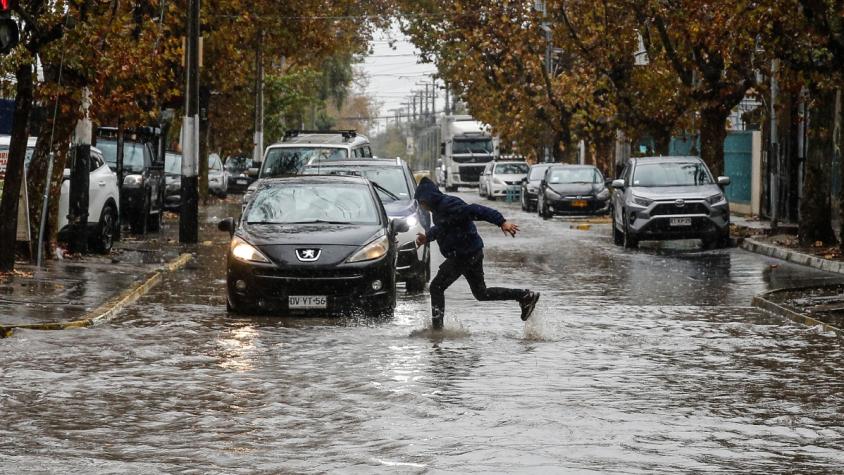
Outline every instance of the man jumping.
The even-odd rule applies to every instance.
[[[417,245],[423,245],[428,242],[437,241],[442,254],[446,259],[441,265],[437,274],[430,284],[432,311],[432,324],[434,329],[443,329],[445,299],[444,291],[461,276],[465,277],[475,298],[480,301],[499,300],[513,300],[519,302],[521,309],[521,318],[525,322],[531,315],[541,294],[529,290],[502,288],[497,287],[487,288],[484,280],[483,261],[483,242],[476,229],[474,221],[486,221],[499,227],[505,234],[514,237],[519,230],[518,226],[509,222],[495,209],[476,204],[468,204],[459,198],[443,194],[434,182],[427,178],[422,178],[414,196],[423,209],[432,213],[434,224],[426,234],[418,233],[416,241]]]

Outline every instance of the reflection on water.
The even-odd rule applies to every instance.
[[[773,269],[769,260],[735,250],[703,252],[696,249],[650,248],[620,251],[603,234],[570,230],[562,221],[519,220],[526,235],[516,240],[500,238],[485,226],[488,285],[530,286],[543,293],[534,317],[524,324],[512,302],[475,302],[463,280],[447,290],[447,331],[432,332],[428,295],[401,296],[395,319],[382,321],[359,318],[229,318],[224,309],[221,254],[225,244],[201,248],[198,267],[172,276],[112,324],[74,332],[22,332],[0,343],[1,472],[110,473],[466,472],[593,473],[717,472],[764,473],[834,473],[844,466],[844,350],[836,337],[782,321],[748,307],[753,295],[780,283],[829,277],[785,265]]]

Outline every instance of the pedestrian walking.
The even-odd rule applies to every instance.
[[[461,276],[465,277],[475,298],[480,301],[503,300],[517,301],[521,308],[521,320],[526,321],[531,315],[541,294],[525,289],[517,289],[494,287],[486,287],[483,266],[483,241],[477,231],[474,221],[485,221],[497,226],[507,235],[514,237],[520,231],[517,225],[506,221],[502,214],[496,210],[482,205],[465,203],[462,199],[442,193],[434,182],[427,178],[422,178],[414,196],[423,209],[432,213],[434,225],[425,233],[418,233],[416,242],[419,246],[436,240],[442,254],[446,259],[441,265],[429,288],[431,296],[432,314],[432,324],[434,329],[443,329],[443,323],[445,303],[444,291]]]

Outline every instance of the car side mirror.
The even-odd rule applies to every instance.
[[[612,187],[613,179],[606,179],[604,182],[605,187],[610,188],[608,187]]]
[[[731,178],[727,176],[719,176],[717,180],[719,186],[723,187],[725,186],[729,186],[731,183]]]
[[[230,217],[221,220],[218,224],[218,229],[221,231],[227,232],[231,235],[233,235],[235,230],[235,225],[234,218]]]
[[[250,178],[254,178],[258,176],[259,172],[259,169],[255,167],[254,168],[250,168],[247,170],[247,174]]]
[[[390,229],[393,234],[397,234],[409,231],[409,226],[406,220],[401,218],[397,218],[390,221]]]
[[[616,179],[611,182],[611,186],[613,189],[622,190],[625,188],[626,184],[625,185],[625,180],[621,179]]]

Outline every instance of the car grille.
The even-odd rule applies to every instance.
[[[359,273],[351,274],[345,274],[334,270],[330,272],[308,271],[307,273],[272,270],[256,270],[255,274],[261,285],[270,296],[283,297],[289,295],[322,295],[335,296],[348,295],[358,288],[363,281],[363,275]]]
[[[519,181],[505,181],[506,184],[512,186],[516,185],[520,185],[522,183]]]
[[[681,207],[677,206],[674,202],[669,203],[661,203],[656,205],[651,212],[651,216],[668,215],[693,215],[697,214],[704,215],[709,215],[709,209],[702,203],[687,203]]]
[[[479,178],[485,167],[486,166],[460,166],[459,169],[460,177],[460,181],[465,182],[478,182]]]

